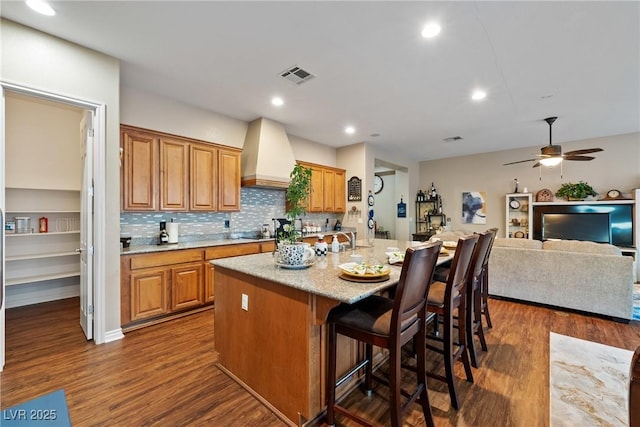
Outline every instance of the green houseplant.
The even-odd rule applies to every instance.
[[[294,243],[297,239],[299,234],[295,227],[297,219],[301,217],[306,211],[306,207],[311,189],[311,176],[312,172],[310,168],[306,168],[297,163],[290,174],[290,182],[286,192],[287,208],[286,218],[292,222],[288,225],[284,225],[284,230],[278,237],[278,241],[282,243]]]
[[[597,196],[598,194],[589,184],[582,181],[577,182],[579,183],[564,183],[560,188],[555,194],[556,197],[563,197],[569,200],[582,200],[589,196]]]

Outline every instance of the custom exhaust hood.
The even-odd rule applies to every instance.
[[[280,123],[264,118],[260,118],[249,123],[243,147],[241,161],[242,170],[241,185],[245,186],[286,189],[289,183],[289,175],[296,163],[294,155],[284,128]]]

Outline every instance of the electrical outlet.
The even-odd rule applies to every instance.
[[[224,220],[224,228],[230,228],[230,221],[228,220]]]
[[[242,294],[242,298],[241,305],[242,310],[247,311],[248,311],[248,309],[249,299],[247,294]]]

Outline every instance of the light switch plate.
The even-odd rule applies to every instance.
[[[249,301],[248,296],[247,294],[242,294],[242,298],[241,307],[244,311],[248,311],[248,305]]]

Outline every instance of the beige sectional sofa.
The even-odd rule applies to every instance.
[[[489,261],[489,291],[490,295],[566,308],[615,318],[619,321],[628,321],[632,318],[633,304],[632,300],[633,286],[633,261],[631,257],[621,255],[620,249],[612,245],[578,241],[546,241],[497,238],[494,244]]]

